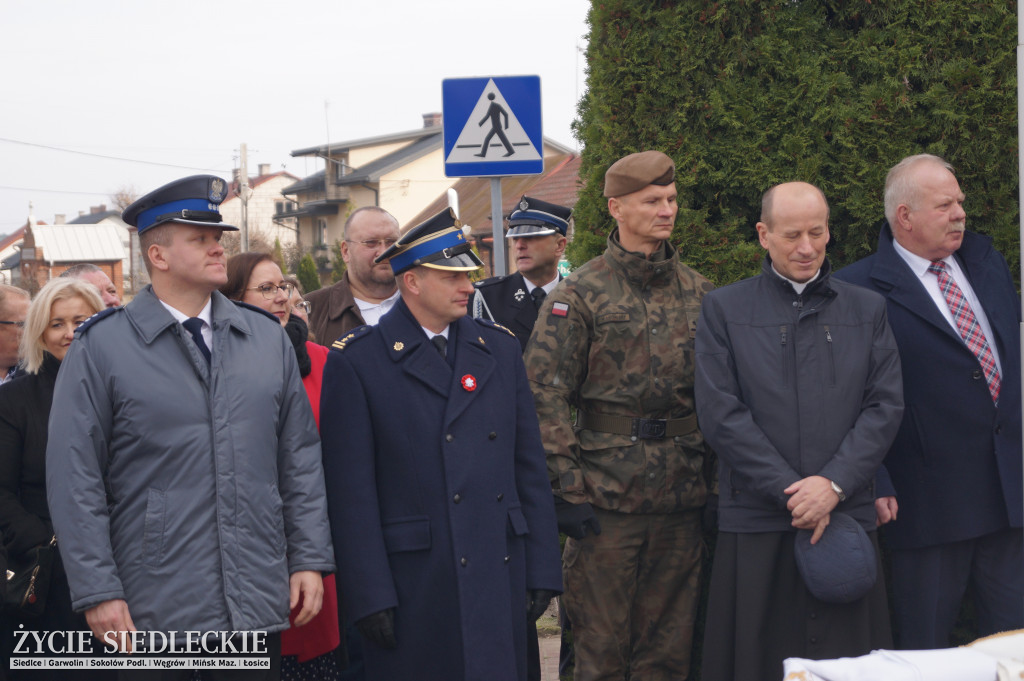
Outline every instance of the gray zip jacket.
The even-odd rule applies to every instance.
[[[124,599],[139,631],[280,630],[288,627],[289,574],[303,570],[334,571],[318,434],[291,345],[279,324],[258,311],[238,306],[216,292],[212,293],[213,361],[209,367],[190,337],[147,287],[128,306],[95,317],[80,327],[58,374],[47,451],[47,495],[75,609],[81,611],[111,599]]]
[[[784,490],[795,481],[817,474],[837,483],[848,498],[835,509],[854,516],[868,532],[875,529],[873,478],[897,432],[903,411],[901,369],[896,343],[887,322],[885,301],[873,292],[831,278],[827,259],[818,277],[799,296],[789,282],[776,275],[767,257],[761,275],[709,292],[704,299],[696,337],[696,405],[701,431],[719,457],[719,526],[726,532],[772,532],[793,530]]]

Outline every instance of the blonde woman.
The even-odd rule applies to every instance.
[[[49,543],[53,535],[45,487],[45,455],[47,443],[47,427],[57,374],[78,326],[105,306],[93,284],[81,280],[59,278],[50,281],[41,289],[29,307],[20,346],[20,355],[26,374],[0,386],[0,526],[8,556],[18,556],[39,545]],[[53,568],[51,580],[46,591],[45,610],[39,618],[25,622],[25,629],[58,631],[88,630],[83,616],[72,611],[69,589],[63,566],[58,558]],[[13,629],[20,623],[13,615]]]

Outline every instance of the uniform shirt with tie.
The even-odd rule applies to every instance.
[[[530,293],[538,307],[543,299],[548,294],[556,287],[560,280],[559,276],[556,274],[555,278],[543,286],[536,286],[531,289]],[[531,285],[533,284],[524,277],[524,281]]]
[[[207,347],[212,352],[213,343],[212,322],[212,299],[208,299],[204,307],[196,317],[203,322],[201,333]],[[160,302],[174,318],[178,323],[183,325],[191,318],[162,300]],[[192,338],[190,333],[189,338]]]

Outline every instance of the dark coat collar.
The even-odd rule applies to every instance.
[[[177,323],[174,318],[161,303],[153,291],[151,285],[147,285],[133,300],[124,307],[130,321],[146,344],[150,344],[165,330]],[[211,313],[212,325],[215,331],[227,325],[243,333],[251,335],[253,331],[243,312],[237,306],[218,291],[211,293],[212,305]]]
[[[483,336],[488,333],[481,324],[466,315],[451,323],[449,341],[455,343],[454,369],[440,356],[402,298],[393,308],[380,319],[378,330],[386,352],[393,362],[399,363],[406,374],[440,395],[449,397],[446,412],[446,424],[456,417],[464,410],[478,387],[484,387],[495,368],[496,362],[491,347]],[[467,390],[462,385],[467,375],[473,379],[473,390]]]

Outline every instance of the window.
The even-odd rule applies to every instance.
[[[323,218],[318,218],[317,223],[314,244],[315,247],[321,249],[325,249],[327,242],[327,221]]]

